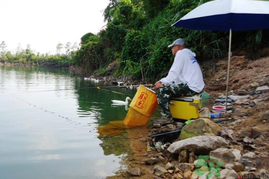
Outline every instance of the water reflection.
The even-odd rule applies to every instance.
[[[111,175],[124,165],[121,162],[131,151],[126,131],[120,135],[112,137],[100,138],[96,128],[100,125],[106,124],[110,121],[123,120],[126,114],[124,106],[115,107],[111,107],[111,100],[114,99],[124,100],[126,96],[109,92],[101,89],[112,89],[131,96],[135,92],[122,89],[100,86],[101,90],[97,90],[97,84],[93,84],[80,78],[71,77],[67,70],[55,70],[42,68],[0,67],[0,134],[0,142],[4,147],[0,148],[0,178],[21,178],[19,179],[52,178],[62,179],[71,178],[103,178]]]

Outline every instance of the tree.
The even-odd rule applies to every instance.
[[[56,50],[58,55],[61,54],[62,48],[63,48],[63,44],[62,43],[58,43],[56,47]]]
[[[22,52],[22,48],[20,43],[19,43],[16,48],[16,55],[18,55]]]
[[[70,55],[71,53],[71,43],[69,42],[67,42],[65,46],[66,54],[66,55]]]
[[[77,51],[79,47],[78,46],[76,42],[75,42],[71,48],[72,51]]]
[[[5,41],[1,41],[3,42],[0,44],[0,58],[4,57],[6,53],[6,49],[7,45],[6,45]]]

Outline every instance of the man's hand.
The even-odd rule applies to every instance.
[[[165,86],[159,81],[158,81],[154,84],[155,88],[156,89],[158,89]]]

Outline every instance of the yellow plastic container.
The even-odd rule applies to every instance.
[[[131,128],[132,127],[145,125],[156,109],[158,105],[157,100],[157,96],[155,92],[149,89],[142,85],[140,85],[139,88],[131,102],[130,107],[126,116],[124,120],[124,122],[127,128]]]
[[[170,102],[170,110],[173,118],[187,120],[193,119],[197,119],[199,116],[199,110],[202,106],[201,105],[201,97],[199,96],[194,96],[192,97],[188,97],[172,99]]]

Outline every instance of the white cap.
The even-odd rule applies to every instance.
[[[169,48],[174,46],[177,45],[183,46],[185,43],[185,41],[183,39],[179,38],[175,40],[172,44],[168,45]]]

